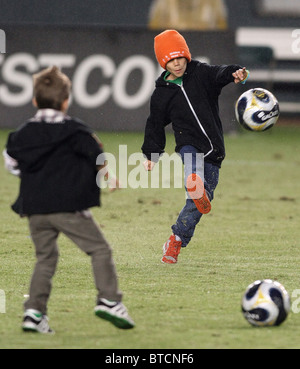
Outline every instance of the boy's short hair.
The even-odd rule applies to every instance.
[[[61,72],[59,68],[55,66],[43,70],[38,73],[33,75],[33,96],[36,101],[38,109],[44,109],[48,108],[50,109],[61,110],[62,105],[65,100],[69,98],[71,90],[71,81],[65,74]]]

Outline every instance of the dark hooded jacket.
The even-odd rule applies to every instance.
[[[150,107],[150,115],[146,124],[144,142],[142,148],[143,153],[149,160],[156,161],[155,158],[163,154],[166,142],[165,129],[167,125],[171,124],[174,131],[176,143],[176,152],[179,152],[181,147],[185,145],[191,145],[197,148],[203,154],[206,161],[220,167],[222,162],[225,157],[225,151],[222,124],[219,114],[219,105],[218,100],[222,90],[226,85],[234,81],[232,74],[238,69],[243,68],[239,65],[228,65],[213,66],[193,60],[187,65],[187,69],[183,77],[183,81],[182,86],[164,80],[165,72],[163,72],[156,82],[156,88],[151,98]]]
[[[21,174],[20,192],[18,198],[12,207],[14,211],[21,215],[45,214],[61,212],[72,212],[79,211],[100,205],[100,190],[96,183],[96,160],[98,155],[102,153],[102,148],[92,135],[92,131],[83,123],[78,120],[67,117],[64,121],[57,123],[38,122],[33,119],[27,122],[17,130],[9,135],[7,146],[7,154],[18,161]]]

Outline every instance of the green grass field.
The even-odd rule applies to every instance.
[[[170,235],[170,229],[185,201],[183,189],[123,189],[114,193],[104,190],[102,196],[103,208],[93,210],[94,215],[114,250],[114,257],[119,277],[120,287],[124,293],[124,302],[136,323],[136,328],[129,331],[121,331],[108,323],[95,317],[93,313],[96,293],[91,272],[90,259],[62,235],[60,239],[60,262],[53,283],[53,291],[49,304],[50,326],[57,332],[53,337],[22,333],[21,329],[24,295],[28,293],[28,286],[35,259],[26,220],[18,218],[9,208],[16,196],[18,189],[18,180],[4,170],[2,159],[0,167],[1,192],[0,197],[0,289],[6,293],[6,313],[0,314],[0,348],[55,349],[133,349],[272,348],[300,348],[300,315],[292,311],[283,326],[271,328],[253,328],[243,318],[240,308],[242,295],[249,284],[258,279],[272,278],[280,281],[291,294],[300,287],[300,226],[300,129],[278,126],[267,132],[259,133],[243,132],[237,135],[226,136],[227,157],[220,172],[220,182],[216,192],[211,213],[203,217],[189,246],[181,252],[177,266],[165,265],[160,262],[163,244]],[[128,144],[128,154],[140,151],[143,138],[142,134],[124,133],[99,133],[107,151],[118,155],[118,145]],[[173,135],[168,135],[167,152],[172,153],[174,149]],[[0,148],[4,147],[8,131],[0,131]],[[297,299],[297,295],[293,295],[292,301],[297,308]]]

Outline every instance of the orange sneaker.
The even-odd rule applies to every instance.
[[[178,256],[180,252],[182,244],[182,242],[176,240],[176,236],[175,235],[171,235],[167,242],[164,244],[163,249],[163,258],[160,260],[164,263],[170,264],[174,264],[177,263]]]
[[[209,199],[207,196],[202,179],[197,175],[197,174],[193,173],[188,176],[187,181],[187,185],[186,183],[187,190],[191,198],[194,202],[197,208],[200,213],[205,214],[209,213],[211,210],[211,204]]]

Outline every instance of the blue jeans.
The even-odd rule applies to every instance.
[[[203,214],[200,213],[196,207],[192,199],[187,198],[186,203],[179,215],[179,216],[176,222],[172,227],[173,233],[181,238],[182,242],[182,247],[186,247],[190,241],[194,234],[195,229],[201,218]],[[185,168],[185,184],[187,177],[192,173],[198,173],[203,180],[202,176],[199,172],[199,163],[196,167],[196,154],[200,152],[195,147],[188,145],[183,146],[180,152]],[[212,202],[214,195],[214,191],[218,183],[219,179],[219,167],[204,161],[204,184],[207,195]],[[186,154],[192,154],[192,164],[189,160],[189,163],[185,163],[184,156]]]

